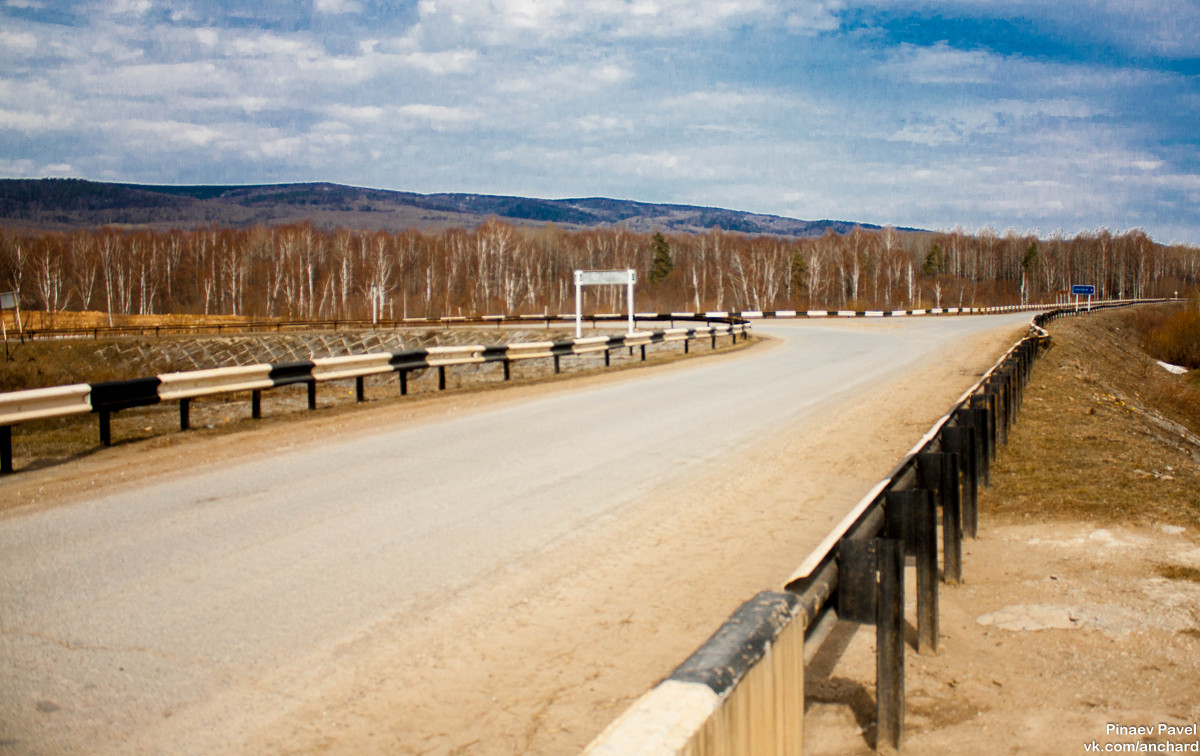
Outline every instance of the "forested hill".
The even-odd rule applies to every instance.
[[[141,226],[160,230],[209,226],[241,227],[310,221],[318,227],[400,231],[406,229],[436,230],[452,227],[473,228],[490,216],[525,225],[556,224],[570,229],[622,225],[632,231],[706,231],[714,227],[754,235],[817,237],[830,229],[845,234],[857,226],[872,230],[879,226],[827,220],[809,221],[708,207],[656,204],[601,198],[552,200],[472,194],[422,194],[361,188],[325,183],[236,186],[160,186],[94,182],[77,179],[0,179],[0,226],[66,230],[111,225]]]

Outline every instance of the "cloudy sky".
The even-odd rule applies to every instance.
[[[1195,0],[872,0],[322,0],[258,3],[235,0],[0,0],[0,177],[64,176],[146,183],[229,184],[319,181],[422,192],[469,192],[557,198],[590,196],[709,205],[810,219],[829,218],[932,228],[1079,230],[1143,228],[1159,241],[1200,242],[1200,4]]]

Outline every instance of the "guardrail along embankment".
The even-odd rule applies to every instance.
[[[552,340],[441,345],[396,351],[381,351],[278,362],[161,373],[145,377],[0,393],[0,473],[13,473],[12,432],[13,425],[90,413],[97,415],[100,444],[112,444],[112,417],[122,411],[169,402],[178,402],[180,431],[192,427],[192,405],[195,399],[249,393],[251,419],[261,419],[264,391],[290,386],[302,386],[306,389],[308,410],[317,409],[317,384],[353,380],[355,401],[364,402],[366,381],[394,375],[401,396],[409,394],[409,379],[429,373],[436,375],[437,391],[447,390],[450,369],[478,371],[485,365],[495,365],[495,379],[512,380],[514,364],[544,361],[560,374],[563,359],[602,359],[605,368],[613,364],[615,356],[646,362],[648,347],[680,347],[687,354],[694,343],[716,350],[719,342],[734,344],[748,336],[749,326],[742,320],[727,318],[725,323],[710,320],[706,325]]]
[[[978,490],[989,483],[990,466],[1016,419],[1034,362],[1051,341],[1045,326],[1057,318],[1079,314],[1073,308],[1044,311],[1032,319],[1029,334],[1012,346],[857,504],[802,563],[779,591],[766,591],[748,601],[695,653],[612,724],[585,751],[586,756],[625,756],[799,754],[803,749],[804,670],[839,622],[874,626],[876,657],[876,749],[901,749],[904,741],[906,628],[904,575],[910,561],[915,573],[915,650],[919,653],[937,653],[940,584],[957,585],[962,579],[962,541],[978,535]],[[1128,304],[1123,302],[1092,305],[1095,310]]]

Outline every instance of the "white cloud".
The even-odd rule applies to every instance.
[[[470,109],[430,104],[411,104],[395,108],[397,114],[412,121],[421,122],[434,126],[448,126],[468,123],[478,120],[479,115]]]
[[[633,121],[626,118],[617,117],[610,115],[590,114],[576,119],[576,124],[583,132],[617,132],[632,133],[636,130]]]
[[[106,3],[100,3],[99,7],[107,9],[110,14],[118,16],[144,16],[153,6],[152,0],[111,0]]]
[[[217,29],[209,28],[195,29],[195,35],[198,42],[202,45],[208,48],[212,48],[218,45],[220,38],[220,34]]]
[[[37,36],[28,32],[16,32],[0,30],[0,53],[6,57],[10,54],[30,55],[39,49],[39,41]]]
[[[842,0],[801,0],[797,3],[778,0],[570,0],[421,0],[417,5],[422,22],[431,26],[447,23],[472,32],[492,44],[508,42],[521,35],[530,35],[536,39],[557,39],[579,37],[616,39],[673,37],[696,33],[722,33],[739,26],[761,23],[784,26],[798,32],[828,31],[837,28],[837,13],[843,6]]]
[[[964,51],[951,48],[946,42],[940,42],[930,48],[903,43],[894,53],[885,68],[897,77],[916,84],[988,84],[996,81],[1000,66],[1001,57],[984,51]]]
[[[26,177],[36,175],[35,166],[34,161],[26,158],[11,159],[11,158],[0,157],[0,173],[10,176]]]
[[[365,106],[355,107],[340,105],[334,105],[325,109],[327,113],[336,119],[361,123],[377,123],[384,119],[387,113],[384,108],[376,106]]]
[[[221,132],[216,128],[199,124],[169,120],[152,121],[140,119],[114,120],[105,125],[111,133],[118,134],[124,132],[163,143],[187,147],[207,146],[221,139]]]
[[[35,135],[41,132],[64,129],[73,126],[74,122],[60,113],[44,113],[25,110],[12,110],[0,109],[0,129],[19,131],[29,135]]]
[[[467,49],[456,49],[433,52],[414,52],[399,56],[407,65],[435,74],[451,74],[469,73],[475,70],[479,56],[476,51]]]
[[[357,14],[362,12],[362,7],[360,3],[355,0],[314,0],[314,11],[319,14],[327,14],[331,15],[344,14]]]

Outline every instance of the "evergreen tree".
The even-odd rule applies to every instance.
[[[943,251],[939,244],[934,243],[927,254],[923,267],[923,271],[928,275],[937,276],[945,271],[945,259]]]
[[[670,275],[674,267],[670,254],[670,248],[668,242],[661,232],[655,232],[652,238],[651,249],[653,253],[653,261],[649,276],[649,283],[654,284],[662,282]]]
[[[808,265],[807,260],[802,252],[795,252],[792,257],[790,267],[792,289],[794,296],[797,296],[806,289],[808,277]]]

